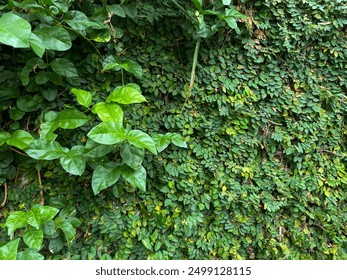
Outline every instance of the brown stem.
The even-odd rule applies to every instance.
[[[2,203],[0,204],[0,208],[3,208],[5,206],[7,199],[8,191],[8,187],[6,182],[4,182],[4,199]]]
[[[38,180],[40,191],[40,204],[43,205],[44,205],[44,201],[43,188],[41,177],[40,169],[37,170]]]
[[[10,151],[11,150],[21,155],[26,156],[28,155],[24,153],[15,149],[12,147],[10,147]]]

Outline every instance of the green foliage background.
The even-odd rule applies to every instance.
[[[112,54],[137,61],[142,67],[142,77],[100,71],[99,59],[91,45],[80,37],[75,38],[70,50],[61,52],[47,51],[45,55],[69,58],[78,70],[78,77],[68,77],[40,85],[40,75],[33,68],[28,85],[23,85],[18,77],[29,57],[35,55],[29,50],[14,51],[10,46],[1,45],[0,88],[1,99],[0,108],[1,129],[5,131],[23,129],[32,133],[38,129],[43,112],[62,109],[66,105],[74,105],[69,89],[74,86],[91,91],[95,100],[100,101],[109,88],[122,83],[122,79],[139,84],[148,102],[125,107],[129,124],[150,134],[176,132],[184,136],[188,144],[188,150],[172,146],[158,155],[147,154],[143,164],[147,171],[147,191],[142,191],[123,181],[94,196],[91,187],[92,168],[88,168],[81,177],[69,175],[54,161],[42,161],[44,194],[47,205],[61,209],[65,216],[77,217],[81,222],[72,246],[49,251],[49,240],[45,241],[41,253],[48,259],[347,259],[346,156],[346,82],[347,59],[346,6],[343,1],[297,0],[233,1],[234,6],[248,18],[238,19],[239,32],[224,26],[216,35],[201,42],[194,88],[189,96],[187,89],[195,44],[190,21],[169,1],[124,1],[121,5],[125,14],[110,19],[115,32],[108,43],[95,43],[101,55]],[[10,185],[7,204],[0,212],[2,221],[22,204],[29,205],[40,199],[34,159],[25,158],[4,146],[0,146],[0,177]],[[88,0],[73,6],[101,23],[105,18],[99,1]],[[83,128],[59,133],[60,141],[69,146],[84,143],[87,131]],[[22,114],[21,101],[28,103],[23,96],[30,96],[31,107]],[[188,1],[178,1],[188,10],[196,10]],[[3,243],[7,240],[6,229],[1,232]],[[204,1],[207,7],[212,7],[214,1]],[[215,19],[204,16],[209,23]],[[107,1],[116,5],[119,1]]]

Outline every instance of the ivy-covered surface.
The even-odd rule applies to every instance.
[[[170,1],[151,0],[108,3],[108,12],[116,15],[109,18],[113,31],[110,41],[94,43],[102,57],[110,55],[135,61],[142,66],[142,75],[100,70],[100,58],[91,44],[80,36],[73,38],[71,49],[45,52],[50,59],[67,58],[75,65],[78,77],[47,77],[37,68],[31,68],[28,84],[23,83],[23,68],[34,53],[28,49],[15,49],[1,44],[0,103],[1,132],[13,133],[19,129],[35,135],[43,119],[42,115],[50,111],[61,111],[67,106],[77,106],[70,88],[79,88],[91,92],[94,104],[105,100],[110,89],[125,83],[138,83],[147,102],[122,106],[128,127],[150,134],[178,133],[184,137],[189,148],[171,146],[157,155],[147,152],[142,164],[147,172],[146,190],[140,189],[124,179],[94,195],[91,182],[95,166],[91,161],[82,176],[69,175],[57,161],[37,161],[19,153],[18,147],[5,144],[0,147],[1,180],[8,190],[6,205],[0,211],[1,222],[5,222],[10,213],[24,207],[30,209],[33,202],[39,203],[43,193],[45,205],[60,209],[60,215],[67,219],[75,217],[80,221],[72,245],[64,244],[61,238],[45,238],[40,252],[46,259],[347,259],[346,138],[347,131],[344,122],[347,111],[346,100],[347,41],[346,26],[347,11],[344,1],[307,0],[223,1],[203,1],[204,8],[211,10],[226,1],[247,17],[237,19],[237,29],[223,22],[217,33],[199,37],[204,26],[195,24]],[[58,130],[58,141],[68,147],[85,144],[91,125],[71,130]],[[89,0],[71,7],[84,13],[90,20],[104,24],[107,14],[103,13],[101,2]],[[190,93],[188,88],[196,43],[201,38],[194,85]],[[197,7],[188,1],[177,1],[193,16]],[[208,29],[216,23],[215,15],[203,15]],[[0,239],[5,244],[9,239],[5,226]],[[88,29],[84,35],[91,39],[94,33]],[[38,182],[37,169],[43,177]],[[5,196],[1,189],[0,203]]]

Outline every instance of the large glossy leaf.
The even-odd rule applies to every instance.
[[[126,16],[126,15],[123,9],[120,5],[116,4],[111,4],[113,5],[107,5],[106,8],[107,12],[111,13],[120,17],[125,18]]]
[[[42,58],[43,55],[45,51],[45,48],[43,43],[41,39],[33,33],[31,33],[29,39],[30,46],[33,51],[35,52],[35,54],[41,58]]]
[[[20,78],[22,82],[23,86],[28,85],[29,81],[29,75],[32,71],[36,71],[38,69],[36,68],[42,69],[47,66],[46,65],[46,64],[42,59],[38,58],[34,57],[36,58],[32,58],[26,61],[26,63],[22,70],[20,74]]]
[[[60,234],[59,236],[55,238],[51,238],[49,242],[49,246],[48,247],[50,252],[52,253],[56,253],[63,249],[65,245],[64,241],[61,239]]]
[[[86,164],[86,160],[82,153],[82,155],[81,156],[81,151],[75,150],[71,150],[68,152],[60,157],[60,163],[64,169],[66,171],[74,175],[78,175],[78,176],[82,175],[85,169]]]
[[[7,141],[7,144],[11,146],[14,146],[20,149],[24,149],[25,148],[31,143],[35,140],[34,139],[32,135],[26,131],[22,130],[16,130]]]
[[[16,260],[18,248],[19,242],[20,238],[13,240],[4,245],[5,246],[0,247],[0,260]]]
[[[136,169],[140,167],[143,161],[144,157],[144,149],[135,147],[130,145],[126,143],[125,142],[122,146],[121,145],[120,154],[124,162],[129,166],[134,169]]]
[[[31,34],[31,25],[27,21],[20,17],[12,13],[7,13],[2,15],[0,19],[0,43],[8,45],[17,48],[25,48],[29,47],[29,38]]]
[[[139,87],[134,87],[133,84],[129,84],[122,86],[118,87],[108,96],[106,101],[109,102],[116,102],[122,104],[129,104],[146,102],[147,101],[138,88]]]
[[[40,225],[46,223],[54,218],[59,211],[60,210],[54,207],[38,205],[39,204],[36,204],[32,206],[31,211],[39,221],[39,223]]]
[[[56,228],[60,228],[63,232],[68,243],[69,248],[70,247],[74,238],[75,238],[76,232],[74,227],[68,222],[64,219],[60,217],[56,219],[55,218]]]
[[[11,134],[7,132],[0,132],[0,146],[4,144],[4,142],[5,144],[7,140],[11,138]]]
[[[171,140],[171,142],[175,145],[179,147],[186,148],[187,148],[187,144],[183,137],[180,135],[176,133],[168,133],[164,136]]]
[[[64,19],[64,20],[68,25],[74,29],[79,30],[84,30],[90,27],[94,29],[107,29],[108,25],[91,21],[89,19],[83,12],[75,10],[72,10],[65,14]]]
[[[67,148],[63,148],[58,142],[54,141],[49,141],[51,142],[41,139],[37,140],[36,140],[27,147],[24,151],[31,157],[38,160],[51,160],[56,159],[65,154],[68,150]]]
[[[108,163],[101,164],[94,170],[92,180],[92,188],[95,195],[99,193],[101,191],[116,183],[120,177],[121,172],[121,168],[119,165],[112,162],[108,162]]]
[[[43,241],[43,233],[41,229],[37,229],[31,226],[28,226],[25,230],[23,234],[23,240],[24,242],[29,248],[38,250],[41,248]]]
[[[142,76],[142,67],[136,62],[132,60],[125,60],[120,64],[122,68],[126,70],[128,72],[134,74],[136,78],[141,78]]]
[[[38,110],[43,100],[43,97],[40,95],[35,95],[33,96],[26,94],[24,95],[23,95],[17,99],[16,104],[19,109],[25,112],[32,112]]]
[[[58,135],[53,132],[58,128],[58,123],[54,121],[55,122],[46,122],[41,124],[40,127],[40,139],[43,139],[47,141],[54,141]]]
[[[126,137],[126,132],[124,128],[117,123],[113,122],[102,122],[93,128],[87,135],[89,138],[98,143],[103,144],[110,145],[118,143],[124,141]]]
[[[27,214],[27,223],[37,229],[39,229],[40,225],[40,216],[35,215],[35,213],[31,211],[28,211]]]
[[[122,170],[122,177],[127,181],[134,187],[136,187],[142,190],[142,191],[146,191],[146,171],[144,167],[142,166],[139,167],[139,168],[135,170],[129,167],[123,167]]]
[[[90,139],[88,139],[85,148],[85,154],[83,154],[87,157],[94,158],[102,157],[111,152],[115,148],[109,145],[105,145],[97,143],[94,141]]]
[[[76,95],[77,101],[78,103],[87,108],[89,108],[90,105],[92,101],[92,96],[90,92],[84,90],[73,88],[72,87],[71,92]]]
[[[17,258],[15,259],[20,260],[44,260],[44,256],[37,252],[37,250],[27,249],[23,250],[25,251],[19,252],[18,251]]]
[[[132,131],[128,131],[126,138],[131,144],[139,148],[145,148],[152,152],[153,154],[157,154],[156,146],[155,143],[151,137],[147,134],[139,130],[130,130]]]
[[[50,64],[50,65],[54,72],[64,77],[77,77],[78,75],[77,70],[74,65],[71,61],[65,58],[54,58]]]
[[[169,140],[165,135],[157,134],[152,137],[152,138],[155,144],[157,151],[160,152],[167,148],[171,142],[170,138]]]
[[[87,122],[89,121],[90,117],[81,112],[76,109],[64,109],[64,110],[58,113],[56,118],[56,122],[57,122],[59,127],[61,128],[68,129],[74,129],[83,125]]]
[[[45,48],[50,50],[65,51],[71,48],[72,45],[70,36],[68,32],[63,28],[58,26],[52,26],[41,24],[34,30],[34,34],[40,38]]]
[[[93,107],[93,111],[95,111],[100,119],[105,122],[113,122],[117,123],[120,125],[124,124],[123,123],[123,111],[121,107],[119,105],[110,103],[101,102],[97,104]]]
[[[28,218],[28,214],[27,212],[17,211],[12,213],[11,213],[6,220],[5,226],[8,228],[8,235],[11,235],[15,230],[23,227],[27,225],[28,224],[27,220]]]

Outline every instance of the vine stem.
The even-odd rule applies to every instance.
[[[197,39],[194,52],[193,61],[190,78],[190,82],[185,101],[182,107],[182,112],[188,100],[191,95],[192,89],[193,89],[195,80],[197,63],[198,59],[198,55],[201,41],[199,40],[201,39]]]
[[[180,5],[176,0],[171,0],[171,1],[178,9],[182,11],[182,12],[186,17],[194,22],[198,22],[196,18],[195,18],[187,12],[187,10]]]
[[[44,205],[44,201],[43,188],[41,176],[40,169],[39,167],[37,170],[38,181],[40,190],[40,204],[43,205]]]
[[[100,52],[91,40],[89,39],[81,33],[78,31],[74,29],[64,25],[60,25],[64,28],[71,31],[76,33],[77,34],[89,43],[95,50],[99,56],[99,57],[103,57],[102,56]]]
[[[4,199],[2,203],[0,204],[0,208],[3,208],[6,204],[8,193],[8,187],[6,182],[4,182]]]

